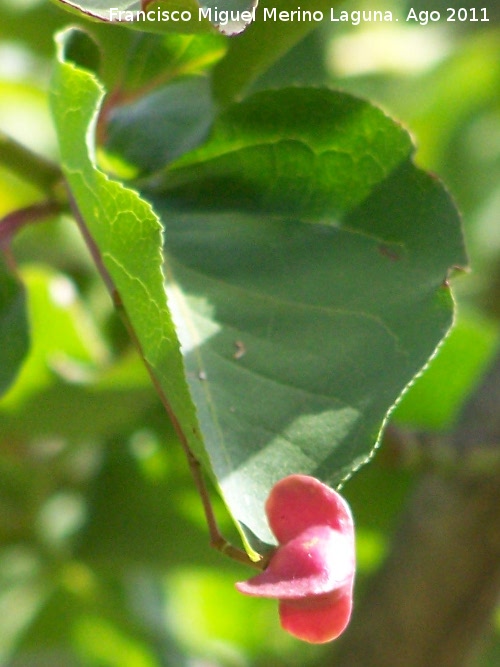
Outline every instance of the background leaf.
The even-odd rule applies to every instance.
[[[330,17],[330,9],[340,4],[339,0],[303,0],[298,7],[291,7],[287,0],[260,0],[256,15],[256,19],[239,39],[231,40],[227,55],[217,66],[214,77],[214,93],[217,100],[223,104],[227,104],[235,99],[276,61],[320,24],[312,20],[293,20],[287,21],[263,19],[265,10],[271,11],[276,10],[276,17],[283,11],[287,13],[299,9],[307,12],[323,12],[327,23]]]
[[[169,2],[155,0],[145,3],[135,0],[117,0],[111,8],[109,2],[101,0],[87,0],[80,2],[65,0],[57,0],[61,5],[73,13],[82,14],[101,21],[122,25],[145,32],[207,33],[217,30],[224,34],[230,35],[242,32],[251,21],[252,9],[256,0],[207,0],[200,2],[196,0],[177,0]],[[228,20],[229,16],[220,12],[238,12],[238,20]],[[146,20],[142,19],[141,11],[146,13]],[[186,21],[181,15],[186,11]],[[178,12],[177,16],[172,14]]]
[[[202,36],[169,34],[158,35],[138,34],[132,42],[123,67],[122,78],[119,89],[119,96],[136,96],[141,92],[149,92],[152,88],[168,82],[177,77],[204,74],[208,67],[212,65],[223,56],[227,48],[227,40],[220,35],[212,34]],[[112,97],[116,97],[115,90]]]
[[[133,176],[140,176],[161,168],[167,163],[199,145],[206,136],[212,123],[215,110],[207,71],[224,55],[227,42],[221,35],[143,35],[132,40],[116,84],[112,87],[99,118],[100,159],[102,164],[107,164],[112,172],[129,179]]]
[[[206,78],[196,77],[174,82],[138,99],[112,108],[107,115],[106,140],[106,148],[110,155],[118,155],[137,171],[136,175],[144,176],[150,171],[158,170],[184,153],[199,145],[206,136],[213,120],[215,110],[211,96],[209,83]]]

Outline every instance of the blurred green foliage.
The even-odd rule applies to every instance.
[[[26,282],[30,317],[34,334],[30,354],[14,385],[0,402],[0,663],[8,667],[115,667],[311,665],[333,649],[300,645],[280,632],[274,603],[243,598],[234,591],[233,582],[249,573],[209,550],[203,516],[180,448],[140,362],[135,355],[71,220],[61,217],[21,231],[12,249]],[[377,101],[413,133],[419,147],[417,162],[443,177],[461,209],[471,260],[471,274],[453,279],[458,305],[457,326],[420,379],[410,388],[393,415],[399,424],[443,432],[452,427],[461,406],[479,380],[498,343],[500,282],[500,31],[498,7],[489,1],[490,22],[417,26],[403,24],[323,25],[254,84],[254,88],[292,82],[323,82]],[[36,151],[56,157],[55,141],[48,112],[47,90],[54,31],[75,19],[47,2],[5,3],[0,3],[0,127]],[[400,510],[419,470],[406,466],[384,445],[373,463],[359,472],[344,488],[357,522],[360,571],[357,594],[382,560]],[[119,28],[88,24],[104,46],[103,78],[111,88],[119,82],[124,58],[137,36]],[[0,216],[39,200],[37,189],[0,170]],[[500,640],[496,641],[478,667],[498,665]],[[223,508],[219,507],[221,525],[232,530]],[[379,8],[375,1],[348,5]]]

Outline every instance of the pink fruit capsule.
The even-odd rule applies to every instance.
[[[336,492],[313,477],[302,475],[292,475],[279,481],[273,488],[266,503],[266,512],[269,524],[279,543],[265,571],[247,581],[236,583],[237,589],[244,594],[278,599],[282,627],[294,636],[312,643],[322,643],[337,638],[348,624],[352,607],[352,595],[355,567],[354,528],[351,513],[344,499]]]

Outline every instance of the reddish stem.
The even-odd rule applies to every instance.
[[[20,209],[6,215],[0,222],[0,248],[4,249],[9,247],[12,237],[22,228],[26,225],[31,224],[39,223],[56,214],[62,210],[62,205],[57,201],[49,200]]]

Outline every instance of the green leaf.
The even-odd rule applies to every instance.
[[[130,46],[126,59],[123,65],[122,79],[118,91],[113,91],[113,103],[116,103],[115,97],[118,92],[118,104],[123,97],[136,96],[141,92],[148,92],[174,80],[183,77],[203,74],[223,56],[227,48],[227,41],[223,36],[216,34],[200,35],[168,34],[160,35],[142,34],[136,35]]]
[[[97,111],[103,96],[103,89],[93,75],[66,61],[65,48],[73,39],[75,30],[66,30],[57,36],[59,62],[55,70],[52,83],[51,104],[59,140],[62,164],[72,195],[77,219],[110,290],[120,302],[134,340],[138,346],[149,370],[153,373],[164,402],[185,443],[208,466],[196,416],[184,376],[184,370],[176,334],[168,311],[163,283],[161,246],[162,242],[161,226],[151,207],[133,191],[108,178],[95,167],[93,137],[87,128],[94,127]]]
[[[25,304],[25,293],[21,283],[8,268],[2,255],[0,252],[0,340],[5,341],[0,347],[0,395],[6,391],[18,373],[29,348],[29,335]]]
[[[58,376],[72,383],[84,383],[94,370],[106,357],[107,352],[92,321],[80,302],[74,285],[68,277],[53,270],[40,265],[22,268],[21,275],[28,293],[29,314],[32,331],[32,344],[20,373],[0,404],[1,412],[18,409],[25,405],[27,400],[54,382],[54,378]],[[25,419],[25,427],[29,425],[34,413],[30,410],[30,419]],[[38,395],[35,403],[41,403]],[[12,340],[12,334],[5,339]]]
[[[111,110],[108,117],[106,150],[112,155],[117,155],[138,170],[141,175],[161,169],[164,165],[197,146],[207,137],[215,112],[208,81],[204,78],[198,77],[174,82],[127,104],[121,105]]]
[[[183,33],[205,33],[218,31],[223,34],[230,35],[241,33],[252,20],[254,7],[257,0],[207,0],[203,1],[191,0],[150,0],[150,2],[141,2],[137,0],[118,0],[111,6],[107,0],[86,0],[78,2],[74,0],[57,0],[57,2],[69,11],[79,15],[83,14],[92,19],[124,26],[145,32],[160,33],[170,32]]]
[[[137,419],[157,401],[141,360],[130,356],[119,359],[112,366],[109,352],[100,336],[86,304],[80,298],[73,282],[65,275],[41,265],[22,267],[21,277],[26,289],[31,335],[30,349],[16,378],[0,401],[0,432],[7,438],[25,442],[33,439],[58,437],[74,442],[112,437],[136,426]]]
[[[413,148],[408,134],[378,109],[357,98],[323,89],[305,89],[291,88],[278,91],[265,91],[229,108],[217,121],[209,142],[168,167],[164,176],[164,188],[193,207],[216,209],[241,208],[311,217],[336,216],[362,202],[372,189],[409,155]]]
[[[156,205],[164,214],[170,305],[175,315],[193,395],[212,462],[229,508],[251,535],[271,541],[261,509],[271,486],[280,478],[299,470],[337,486],[369,457],[386,416],[404,388],[427,361],[451,326],[454,310],[447,279],[451,267],[466,263],[458,214],[440,182],[416,168],[408,158],[412,146],[401,128],[367,103],[329,90],[291,90],[261,93],[226,111],[206,145],[180,160],[165,173],[166,194]]]
[[[231,40],[226,57],[218,65],[214,73],[214,95],[219,102],[226,104],[238,97],[248,86],[297,43],[321,24],[312,17],[314,13],[323,14],[324,19],[329,20],[331,9],[339,5],[340,0],[302,0],[299,6],[291,6],[289,0],[260,0],[256,15],[256,19],[239,39]],[[298,11],[293,19],[280,20],[280,11],[289,16]]]
[[[136,174],[144,175],[160,168],[197,146],[204,140],[212,123],[215,112],[210,83],[207,72],[225,53],[227,42],[221,35],[143,35],[134,40],[123,67],[122,81],[109,97],[101,119],[100,134],[105,136],[105,153],[100,160],[125,160],[128,167],[133,166]],[[130,177],[130,169],[124,174]]]
[[[365,102],[327,91],[282,91],[254,97],[224,116],[206,147],[182,159],[165,175],[170,191],[157,202],[164,216],[168,300],[182,343],[190,395],[165,297],[161,267],[161,231],[151,208],[134,193],[104,176],[94,165],[87,127],[91,127],[102,93],[93,76],[63,61],[67,32],[59,36],[60,62],[54,81],[53,106],[65,169],[85,234],[90,235],[96,261],[120,295],[127,318],[172,415],[192,450],[213,470],[228,507],[256,551],[271,539],[262,508],[272,484],[287,474],[301,471],[337,486],[370,456],[387,414],[402,391],[430,357],[452,323],[453,305],[447,281],[450,268],[466,262],[458,214],[440,182],[417,169],[410,161],[411,144],[402,129]],[[249,182],[252,197],[241,198],[227,192],[243,193]],[[204,432],[202,444],[191,394]],[[184,197],[184,211],[173,207],[174,194],[178,204]],[[196,194],[196,210],[188,202]],[[214,205],[227,210],[214,213]]]

